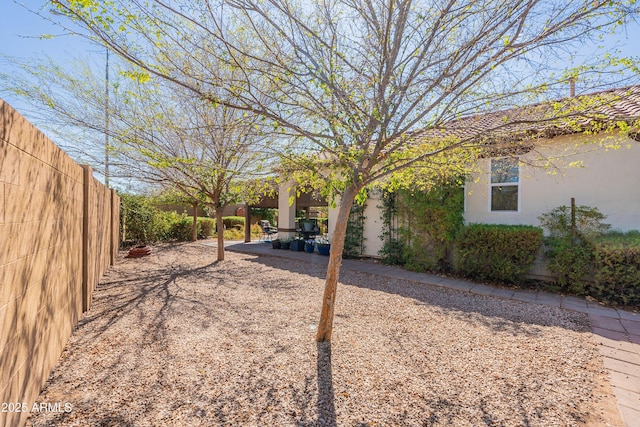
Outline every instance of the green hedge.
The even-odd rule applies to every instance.
[[[213,236],[215,228],[215,219],[210,218],[206,218],[198,218],[198,239],[204,239]]]
[[[595,267],[594,282],[590,294],[603,302],[634,306],[640,306],[640,240],[638,231],[625,234],[616,233],[599,239],[595,244]]]
[[[167,235],[165,240],[190,241],[192,236],[192,232],[193,218],[185,214],[176,214],[172,212],[167,215],[170,223],[169,231]]]
[[[223,222],[225,229],[233,229],[231,228],[243,229],[245,224],[245,218],[240,216],[226,216],[228,217],[223,217]]]
[[[536,227],[526,226],[472,224],[463,228],[456,238],[455,253],[456,270],[468,277],[483,280],[495,280],[512,283],[521,278],[531,267],[542,245],[542,230]]]
[[[120,194],[121,199],[120,214],[121,221],[126,231],[125,241],[137,244],[143,244],[152,243],[166,239],[169,232],[172,217],[160,211],[150,203],[148,196],[136,195]]]

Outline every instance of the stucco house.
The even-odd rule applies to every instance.
[[[640,85],[596,93],[581,98],[580,105],[589,104],[587,112],[581,105],[579,113],[569,113],[570,120],[557,121],[554,116],[560,105],[578,105],[570,98],[563,100],[463,118],[447,124],[445,128],[437,131],[464,137],[468,134],[481,135],[486,148],[466,181],[464,218],[467,223],[519,224],[538,225],[538,216],[560,205],[569,205],[571,198],[575,198],[577,204],[595,207],[608,216],[607,221],[615,229],[626,231],[640,228],[640,139],[635,128],[626,126],[640,119]],[[364,215],[365,256],[377,256],[382,244],[380,237],[381,224],[379,202],[373,198],[368,201]],[[329,209],[329,235],[337,212]],[[433,129],[424,133],[416,133],[416,138],[433,135]],[[618,123],[614,131],[606,126]],[[281,197],[280,210],[285,199]],[[585,134],[585,129],[593,130]]]

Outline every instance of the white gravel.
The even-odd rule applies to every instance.
[[[70,403],[73,411],[32,413],[28,426],[207,426],[218,425],[263,426],[532,426],[617,425],[615,403],[584,315],[555,308],[474,295],[343,270],[338,292],[332,344],[317,344],[314,339],[323,288],[324,267],[277,258],[229,253],[223,263],[215,263],[215,248],[198,244],[160,246],[149,258],[123,259],[123,253],[96,291],[94,303],[74,333],[38,401]]]

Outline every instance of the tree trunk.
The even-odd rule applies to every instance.
[[[217,242],[217,261],[224,261],[224,234],[223,213],[223,209],[217,209],[215,214],[216,218]]]
[[[197,241],[197,233],[198,229],[197,224],[198,206],[197,202],[193,204],[194,212],[193,216],[192,233],[192,241]]]
[[[316,339],[319,342],[331,341],[332,327],[337,287],[342,259],[342,253],[344,246],[347,225],[350,212],[355,197],[359,190],[354,187],[348,187],[345,191],[341,200],[331,242],[330,254],[326,277],[324,294],[322,304],[321,314]]]
[[[246,203],[244,207],[245,209],[245,243],[251,242],[251,215],[250,206]]]

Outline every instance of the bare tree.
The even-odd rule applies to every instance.
[[[270,172],[269,161],[275,158],[269,132],[264,131],[262,121],[256,116],[247,114],[223,104],[215,104],[180,86],[152,79],[148,74],[130,67],[116,69],[111,79],[109,103],[105,103],[104,80],[95,75],[90,65],[80,60],[75,64],[74,71],[65,70],[48,57],[38,61],[21,63],[24,73],[18,77],[0,74],[0,87],[19,95],[32,106],[33,116],[68,143],[64,148],[75,157],[89,162],[100,171],[104,165],[104,134],[108,133],[111,173],[120,183],[131,182],[176,189],[191,201],[204,203],[215,214],[218,240],[217,258],[224,261],[224,244],[222,215],[225,207],[238,203],[252,202],[266,186],[264,175]],[[104,119],[107,109],[110,117],[108,129]]]
[[[26,60],[4,57],[5,62],[11,62],[20,72],[0,72],[0,93],[10,93],[24,101],[22,112],[36,125],[50,136],[62,148],[80,163],[89,163],[98,174],[105,174],[105,123],[105,116],[108,106],[106,102],[104,73],[96,74],[88,58],[77,58],[73,63],[64,65],[56,63],[51,57],[42,56]],[[117,93],[121,80],[117,73],[113,73],[110,88],[113,93]]]
[[[105,44],[132,63],[218,103],[259,115],[284,133],[296,136],[307,155],[297,159],[317,182],[324,182],[326,194],[339,196],[339,210],[334,231],[317,340],[324,341],[331,339],[334,306],[348,215],[355,198],[368,185],[390,179],[407,168],[438,168],[466,155],[474,155],[480,135],[460,137],[411,139],[417,129],[437,130],[456,117],[528,102],[567,80],[567,76],[548,73],[547,59],[591,38],[603,35],[635,15],[634,1],[498,0],[467,1],[457,0],[321,0],[310,2],[289,0],[167,1],[116,0],[107,4],[96,1],[51,0],[60,12],[70,16],[81,32]],[[214,57],[229,68],[241,70],[233,79],[214,79],[198,70],[181,68],[182,59],[171,56],[169,51],[197,57]],[[310,154],[308,150],[324,152],[322,156]]]
[[[193,92],[185,92],[184,88],[166,88],[154,91],[145,86],[135,97],[138,101],[130,103],[134,109],[116,109],[122,128],[115,135],[115,149],[126,162],[125,168],[139,179],[171,188],[175,188],[195,202],[202,202],[215,213],[217,233],[217,261],[224,260],[223,210],[229,205],[253,202],[265,188],[265,180],[257,180],[269,172],[270,151],[266,146],[268,139],[255,116],[248,116],[240,111],[221,104],[213,106],[210,101],[194,97]]]

